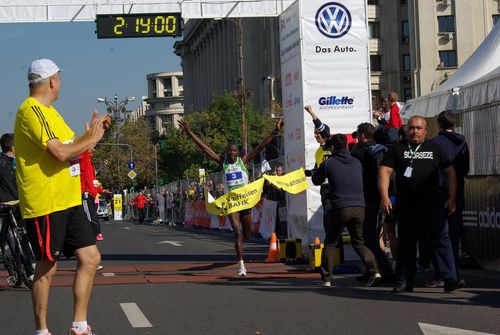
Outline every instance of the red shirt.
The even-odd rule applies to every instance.
[[[141,195],[136,196],[133,202],[137,207],[138,208],[145,208],[145,202],[150,203],[150,200],[146,197],[145,196],[140,194]]]
[[[388,128],[398,128],[402,126],[403,124],[402,120],[400,116],[398,104],[397,103],[393,103],[390,110],[390,119],[388,123],[385,127]]]
[[[96,180],[95,171],[92,161],[92,156],[90,151],[86,151],[79,156],[80,171],[81,186],[81,190],[82,194],[86,192],[94,198],[97,196],[97,193],[102,192],[102,187],[94,187],[94,180]]]

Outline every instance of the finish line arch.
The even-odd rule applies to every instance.
[[[279,15],[296,0],[172,0],[40,0],[2,0],[0,7],[0,23],[70,22],[89,21],[95,20],[97,14],[107,14],[172,13],[180,13],[184,19],[252,17],[270,17]]]

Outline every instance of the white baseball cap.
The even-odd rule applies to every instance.
[[[52,61],[53,60],[48,59],[37,59],[32,62],[28,70],[28,75],[32,74],[36,74],[41,77],[35,79],[29,80],[29,84],[34,84],[52,76],[62,70]]]

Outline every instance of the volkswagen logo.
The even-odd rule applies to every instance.
[[[347,33],[350,29],[352,21],[351,15],[347,8],[343,5],[339,3],[335,2],[331,2],[325,4],[319,8],[315,16],[316,25],[319,31],[325,36],[331,38],[337,38],[341,37]]]

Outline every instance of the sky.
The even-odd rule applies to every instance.
[[[80,22],[74,23],[0,24],[0,134],[13,131],[16,112],[19,106],[29,94],[27,76],[29,64],[34,60],[40,58],[51,58],[62,70],[62,85],[58,100],[53,105],[77,135],[82,135],[85,121],[90,120],[92,110],[96,109],[101,113],[106,113],[106,105],[97,102],[97,97],[107,97],[112,100],[116,93],[120,102],[125,97],[136,97],[136,102],[128,102],[127,109],[133,109],[137,107],[142,96],[147,96],[146,74],[160,72],[181,71],[180,58],[173,53],[173,45],[176,40],[170,37],[115,39],[97,39],[95,33],[95,22]]]

